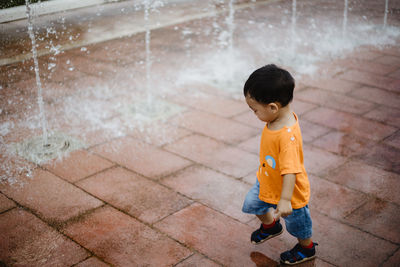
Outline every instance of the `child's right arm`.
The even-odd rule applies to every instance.
[[[292,208],[291,201],[293,193],[296,180],[296,175],[294,174],[286,174],[284,175],[283,176],[283,182],[280,200],[277,206],[276,213],[277,213],[276,217],[280,217],[281,216],[285,217],[291,214],[292,212]]]

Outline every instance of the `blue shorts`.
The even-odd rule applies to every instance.
[[[286,228],[289,233],[294,236],[300,239],[304,239],[311,238],[312,234],[312,222],[308,206],[307,204],[305,207],[298,209],[293,209],[293,211],[290,215],[286,217],[282,217],[285,221]],[[267,213],[271,207],[272,208],[276,209],[277,205],[267,203],[259,199],[259,184],[258,179],[255,184],[250,190],[246,196],[243,206],[242,211],[246,213],[254,214],[259,215],[263,215]]]

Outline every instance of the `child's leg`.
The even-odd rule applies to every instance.
[[[315,246],[319,244],[315,243],[313,243],[310,238],[302,239],[298,238],[299,243],[295,245],[292,249],[285,252],[280,255],[281,260],[281,264],[282,263],[289,265],[294,265],[306,261],[314,259],[316,256],[316,251]]]
[[[305,247],[309,247],[311,245],[312,241],[312,240],[311,238],[303,239],[298,238],[298,241],[301,246]]]
[[[282,233],[282,226],[279,221],[279,220],[275,222],[272,213],[268,211],[272,207],[276,207],[276,206],[266,203],[260,200],[258,196],[259,194],[259,185],[258,180],[256,183],[250,190],[246,196],[243,206],[242,211],[246,213],[254,214],[260,219],[262,223],[259,229],[253,232],[251,236],[251,242],[257,244],[265,241]]]
[[[311,238],[312,234],[312,222],[309,211],[308,206],[298,209],[294,209],[291,215],[285,217],[286,228],[291,235],[297,237],[298,243],[292,249],[285,252],[281,254],[281,262],[285,264],[292,265],[300,263],[315,258],[316,252],[315,247],[317,244],[312,242]]]
[[[251,242],[255,244],[261,243],[269,239],[279,235],[283,232],[282,226],[279,221],[279,219],[277,222],[273,216],[272,212],[267,212],[266,214],[260,215],[256,215],[260,220],[262,222],[259,229],[258,229],[252,233],[251,238]]]
[[[266,214],[260,215],[256,215],[262,223],[268,225],[273,223],[274,222],[274,218],[272,214],[272,212],[267,212]]]

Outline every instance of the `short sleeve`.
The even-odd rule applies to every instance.
[[[299,144],[295,141],[291,140],[292,142],[287,143],[280,152],[279,157],[280,174],[282,175],[289,174],[294,174],[301,173],[302,171],[302,166],[300,158],[300,148]]]

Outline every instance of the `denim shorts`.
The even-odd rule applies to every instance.
[[[300,239],[306,239],[312,237],[312,222],[308,206],[307,204],[305,207],[298,209],[293,209],[293,211],[290,215],[286,217],[282,217],[285,221],[286,229],[291,235],[296,237]],[[259,184],[258,179],[246,196],[243,206],[242,211],[246,213],[261,215],[265,214],[272,208],[276,209],[277,205],[267,203],[259,199]]]

